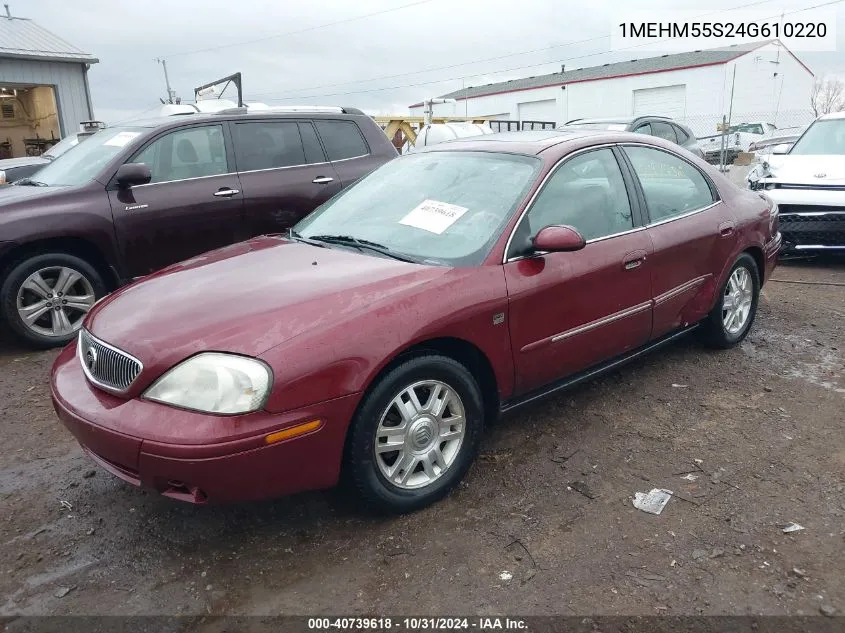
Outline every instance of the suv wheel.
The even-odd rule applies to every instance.
[[[365,398],[353,421],[347,446],[346,467],[359,494],[372,507],[380,511],[399,513],[420,509],[442,498],[463,478],[477,453],[484,421],[481,393],[474,378],[464,366],[450,358],[438,355],[425,355],[408,360],[384,375]]]
[[[10,268],[0,289],[0,313],[11,329],[18,337],[33,346],[41,348],[60,346],[68,343],[79,329],[85,316],[97,300],[108,292],[103,279],[94,267],[78,257],[61,253],[49,253],[37,255],[18,262]]]

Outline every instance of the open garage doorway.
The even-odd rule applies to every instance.
[[[61,139],[61,131],[54,87],[47,85],[4,84],[0,81],[0,159],[41,155]]]

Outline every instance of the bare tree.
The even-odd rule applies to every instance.
[[[845,82],[841,79],[837,77],[823,77],[815,81],[810,96],[811,106],[816,117],[845,109]]]

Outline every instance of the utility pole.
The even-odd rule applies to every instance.
[[[161,58],[157,58],[156,61],[162,65],[163,70],[166,84],[167,94],[167,103],[173,104],[175,99],[175,91],[173,91],[170,84],[169,79],[168,73],[166,65],[166,60]]]

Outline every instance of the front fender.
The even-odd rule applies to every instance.
[[[280,412],[327,400],[365,391],[392,360],[411,347],[432,339],[455,338],[469,342],[483,352],[493,367],[500,393],[509,395],[513,387],[513,372],[510,340],[506,323],[495,323],[494,315],[507,312],[507,296],[502,266],[483,266],[478,268],[455,269],[435,283],[407,296],[390,299],[382,305],[372,306],[349,319],[326,328],[315,328],[261,355],[274,370],[274,387],[266,406],[267,411]]]

